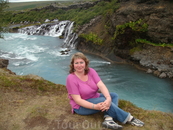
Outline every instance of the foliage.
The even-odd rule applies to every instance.
[[[3,19],[6,15],[4,14],[4,10],[8,7],[8,3],[4,0],[0,0],[0,18],[1,16],[0,21],[0,38],[2,38],[2,34],[1,34],[4,30],[3,26],[4,27],[5,27],[5,23]]]
[[[104,44],[103,43],[103,39],[101,39],[95,34],[91,32],[90,34],[81,34],[80,37],[82,37],[86,39],[88,43],[88,41],[90,41],[95,44],[100,45]]]
[[[116,39],[117,36],[121,34],[124,34],[125,33],[125,29],[127,28],[131,28],[133,31],[140,32],[146,32],[148,27],[149,26],[145,23],[144,22],[142,19],[140,19],[134,22],[131,21],[122,25],[117,25],[116,27],[116,31],[115,31],[113,39]]]
[[[148,41],[145,39],[136,39],[137,44],[138,43],[142,43],[151,45],[155,46],[168,47],[173,47],[173,44],[159,43],[153,43],[149,41]]]
[[[3,20],[11,23],[19,23],[22,21],[34,22],[38,22],[38,21],[43,23],[46,19],[51,19],[49,20],[57,19],[61,21],[62,20],[68,20],[73,21],[77,24],[75,25],[82,25],[89,22],[90,20],[99,15],[103,15],[111,8],[115,10],[118,8],[118,4],[116,4],[117,0],[113,0],[110,2],[106,1],[102,1],[97,4],[93,7],[87,8],[88,9],[83,8],[79,8],[66,10],[60,9],[53,10],[49,9],[33,10],[21,12],[17,11],[19,12],[14,11],[9,13],[9,10],[8,13],[6,15],[8,18]],[[9,17],[12,19],[8,19]]]

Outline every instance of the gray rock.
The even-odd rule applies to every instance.
[[[162,72],[159,77],[160,78],[166,78],[168,76],[163,72]]]
[[[0,59],[0,68],[7,68],[8,64],[9,64],[9,60],[4,59]]]
[[[152,73],[154,72],[150,69],[148,69],[146,73]]]
[[[170,60],[170,62],[173,66],[173,60]]]
[[[155,75],[159,77],[161,72],[157,70],[155,72],[154,70],[154,75]]]

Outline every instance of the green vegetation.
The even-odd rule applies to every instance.
[[[5,16],[4,10],[8,7],[8,3],[6,1],[2,0],[0,0],[0,18],[1,16],[0,21],[0,38],[2,38],[2,34],[1,33],[5,31],[4,26],[5,28],[6,23],[7,22],[3,21],[3,19],[6,15]]]
[[[140,19],[138,20],[133,22],[131,21],[126,23],[122,25],[118,25],[116,26],[116,30],[114,34],[113,40],[117,38],[117,36],[121,35],[125,33],[127,28],[129,28],[133,31],[137,33],[133,33],[135,34],[133,37],[133,39],[132,37],[130,42],[129,40],[129,44],[132,48],[133,47],[130,51],[130,55],[131,54],[136,51],[138,51],[142,49],[138,43],[142,43],[151,45],[155,46],[168,47],[173,47],[173,44],[159,43],[153,43],[149,41],[145,40],[147,39],[142,39],[140,34],[144,33],[142,32],[147,32],[148,26],[144,21],[145,20]]]
[[[44,6],[51,5],[49,4],[56,2],[54,1],[44,1],[40,2],[23,2],[17,3],[19,2],[15,3],[9,3],[9,8],[5,10],[10,11],[17,11],[18,10],[19,11],[26,10],[34,8],[40,8]]]
[[[30,11],[18,12],[6,12],[6,18],[2,19],[5,21],[9,23],[19,23],[22,21],[29,21],[30,23],[34,22],[38,22],[38,21],[43,23],[46,19],[50,19],[51,20],[55,19],[62,20],[66,20],[75,21],[76,25],[76,26],[85,24],[86,23],[87,23],[93,18],[99,15],[103,15],[111,8],[115,10],[119,7],[117,3],[116,5],[117,0],[113,0],[110,2],[104,1],[100,2],[96,5],[95,6],[88,9],[85,9],[79,8],[67,10],[59,9],[55,10],[43,9],[39,11],[35,10]]]
[[[103,39],[101,39],[95,34],[91,32],[90,34],[82,34],[78,37],[82,37],[85,38],[87,42],[91,41],[92,43],[98,45],[102,45],[103,43]]]
[[[142,19],[140,19],[134,22],[131,21],[122,25],[117,25],[116,27],[116,31],[115,31],[113,39],[116,39],[117,36],[121,34],[124,34],[125,33],[125,29],[127,28],[131,28],[133,31],[138,32],[146,32],[148,27],[149,26],[145,23],[144,22]]]
[[[40,77],[32,75],[21,76],[17,76],[13,75],[9,76],[9,74],[4,72],[6,72],[6,70],[1,70],[0,73],[0,88],[3,89],[5,88],[10,90],[21,91],[27,87],[28,87],[35,90],[35,93],[46,92],[51,92],[49,91],[56,93],[62,89],[63,85],[59,85],[53,84],[53,83],[46,80],[44,80]]]
[[[136,39],[137,44],[138,43],[142,43],[151,45],[155,46],[168,47],[173,47],[173,44],[159,43],[153,43],[149,41],[148,41],[145,39]]]

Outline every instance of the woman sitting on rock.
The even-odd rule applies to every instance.
[[[116,93],[109,93],[108,89],[107,88],[100,78],[97,73],[93,68],[89,68],[89,61],[86,56],[82,53],[78,52],[72,56],[69,74],[66,81],[66,87],[68,92],[68,96],[70,100],[70,103],[72,108],[72,112],[74,112],[81,115],[87,115],[94,114],[98,112],[104,112],[104,120],[102,124],[104,127],[114,129],[122,129],[122,126],[113,121],[116,120],[124,124],[129,123],[136,126],[143,126],[144,124],[143,122],[138,119],[134,118],[130,113],[126,112],[120,108],[118,106],[118,97]],[[98,90],[102,91],[100,92],[102,93],[98,93]]]

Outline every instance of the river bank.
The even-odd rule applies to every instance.
[[[8,64],[8,60],[2,60],[0,63],[2,63],[2,68],[0,68],[0,75],[1,79],[0,86],[0,104],[1,102],[0,111],[0,130],[22,130],[26,129],[49,130],[55,130],[53,129],[60,130],[64,129],[73,130],[89,130],[93,129],[98,130],[102,129],[103,130],[109,130],[102,127],[101,124],[103,120],[103,113],[99,113],[92,115],[87,116],[83,116],[71,113],[71,110],[68,98],[67,97],[67,92],[65,86],[60,84],[55,84],[43,79],[44,78],[34,75],[24,75],[22,76],[16,75],[6,68]],[[145,126],[140,128],[142,130],[150,129],[155,130],[161,129],[172,130],[173,114],[159,111],[149,110],[144,110],[136,106],[128,101],[120,100],[118,106],[124,110],[129,112],[137,118],[145,122]],[[139,128],[128,124],[125,124],[123,130],[139,130]],[[121,124],[120,122],[117,123]]]

